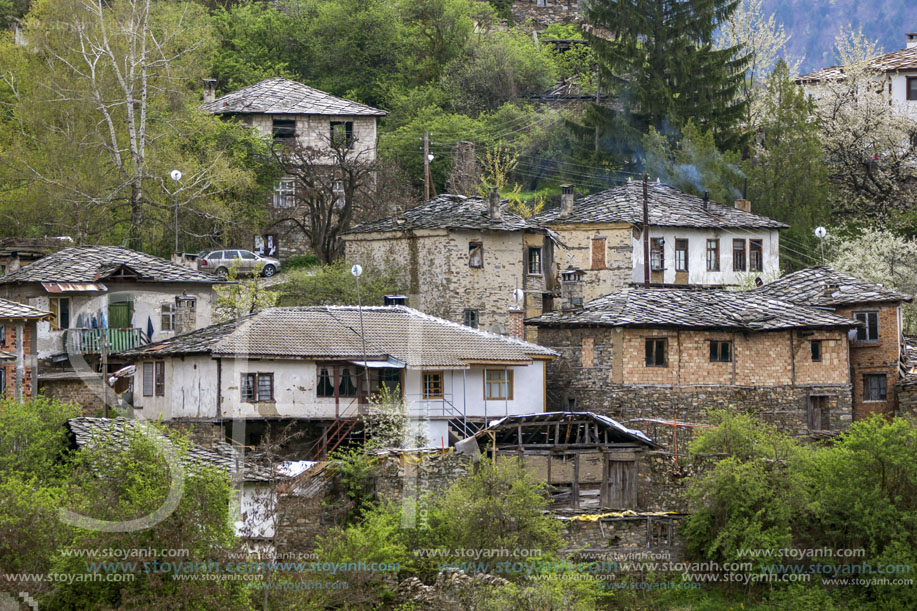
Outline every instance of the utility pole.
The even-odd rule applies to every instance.
[[[430,199],[430,176],[429,141],[429,132],[425,130],[424,134],[423,147],[424,181],[424,200],[427,201]]]
[[[177,254],[179,245],[179,221],[178,217],[179,213],[178,200],[178,187],[179,189],[178,181],[182,178],[182,174],[178,169],[171,171],[170,176],[176,184],[175,192],[173,192],[174,204],[174,253]]]
[[[646,288],[650,288],[649,236],[648,233],[649,228],[648,205],[648,178],[645,171],[642,175],[643,203],[643,248],[644,270],[644,284]]]

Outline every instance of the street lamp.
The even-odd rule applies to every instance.
[[[182,177],[182,172],[176,169],[171,171],[170,176],[176,183],[176,188],[173,193],[174,201],[174,238],[175,242],[174,251],[177,255],[178,251],[178,199],[177,195],[178,189],[178,183]]]

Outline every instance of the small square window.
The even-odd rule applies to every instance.
[[[477,329],[479,325],[479,311],[474,309],[464,309],[464,324],[469,327]]]
[[[353,144],[354,140],[353,131],[353,121],[330,121],[330,142],[333,147],[345,147],[350,148]]]
[[[528,275],[542,275],[542,247],[529,247],[528,251],[527,263]]]
[[[440,371],[429,371],[422,374],[423,390],[423,399],[443,399],[443,373]]]
[[[500,369],[496,370],[488,369],[485,372],[485,400],[512,400],[513,396],[513,374],[512,370]]]
[[[732,353],[732,341],[710,341],[710,362],[732,362],[733,358]]]
[[[813,340],[810,342],[811,352],[811,358],[813,362],[821,362],[822,358],[822,344],[821,340]]]
[[[666,355],[667,339],[650,338],[645,340],[645,365],[648,367],[665,367],[667,363]]]
[[[887,379],[885,374],[868,374],[863,376],[864,388],[864,401],[887,401]]]
[[[483,268],[483,242],[469,242],[469,267],[476,268]]]
[[[295,119],[273,119],[272,124],[272,130],[274,141],[292,141],[295,137],[296,127],[296,123]]]
[[[857,328],[856,342],[868,342],[879,341],[878,312],[872,311],[867,312],[853,312],[853,318],[863,324]]]

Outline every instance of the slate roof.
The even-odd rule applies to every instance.
[[[825,266],[815,266],[786,275],[752,291],[756,294],[800,304],[825,307],[831,307],[850,304],[913,301],[912,296],[889,289],[880,284],[865,281]]]
[[[217,114],[229,113],[236,114],[295,114],[318,115],[372,116],[384,116],[388,112],[353,101],[337,97],[295,81],[279,77],[274,77],[242,88],[202,105],[203,110]]]
[[[665,184],[652,182],[648,187],[648,217],[650,226],[713,228],[785,229],[788,225],[766,217],[746,212],[733,206],[709,201],[705,207],[703,198],[686,193]],[[554,224],[620,222],[643,225],[643,200],[642,181],[632,181],[622,185],[575,200],[572,213],[564,218],[558,209],[552,209],[533,216],[530,221],[536,223]]]
[[[140,276],[140,281],[151,282],[180,282],[214,284],[219,282],[218,278],[173,263],[167,260],[144,253],[117,246],[77,246],[63,249],[40,259],[4,276],[0,277],[0,284],[7,284],[32,282],[77,283],[91,283],[98,282],[117,272],[125,265]]]
[[[765,331],[796,328],[858,327],[857,321],[815,308],[782,301],[749,291],[741,292],[661,288],[627,288],[588,302],[582,310],[567,312],[556,311],[525,321],[536,326],[672,327],[732,329],[742,331]]]
[[[45,311],[32,307],[28,305],[5,299],[0,299],[0,319],[30,319],[39,320],[51,316],[50,312]]]
[[[917,70],[917,47],[910,47],[881,55],[869,61],[868,66],[873,69],[884,72],[893,72],[909,70]],[[838,80],[844,77],[843,66],[831,66],[797,77],[796,83],[814,83],[829,80]]]
[[[93,447],[100,440],[104,440],[111,435],[111,443],[124,447],[126,443],[126,432],[139,431],[137,427],[138,421],[119,417],[114,419],[80,417],[70,419],[67,424],[77,448]],[[235,468],[235,459],[230,452],[218,452],[192,443],[182,461],[183,468],[190,469],[202,465],[211,465],[222,469],[231,474]],[[286,477],[278,473],[273,479],[271,470],[250,461],[243,462],[242,477],[243,481],[252,482],[269,482]],[[155,437],[161,440],[166,438],[157,431]]]
[[[501,203],[501,220],[492,219],[489,214],[489,206],[486,200],[480,197],[469,197],[458,195],[444,194],[405,211],[400,222],[394,217],[389,217],[375,221],[358,225],[345,232],[349,234],[411,230],[418,229],[457,229],[507,231],[519,231],[527,229],[538,230],[538,226],[517,215],[506,210],[506,202]]]
[[[196,353],[209,353],[215,355],[245,355],[266,357],[363,360],[364,347],[360,332],[360,313],[356,306],[324,306],[315,307],[272,308],[233,322],[206,328],[122,353],[126,357],[155,357]],[[404,306],[363,307],[362,324],[365,334],[365,350],[367,360],[395,359],[411,367],[430,366],[466,368],[474,361],[530,362],[532,356],[549,357],[557,356],[554,351],[534,344],[474,329],[431,316]]]

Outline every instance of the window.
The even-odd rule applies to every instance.
[[[732,351],[732,341],[710,341],[710,362],[732,362],[733,358]]]
[[[708,239],[706,242],[706,271],[719,271],[719,239]]]
[[[273,392],[273,373],[242,373],[241,377],[240,394],[243,401],[253,402],[268,401],[273,401],[274,397]]]
[[[822,344],[821,340],[813,340],[810,342],[811,354],[811,360],[814,362],[820,362],[822,359]]]
[[[340,381],[338,385],[338,397],[356,397],[357,393],[357,388],[356,371],[349,366],[341,367],[340,374]]]
[[[330,142],[333,147],[340,147],[344,146],[348,148],[352,146],[354,141],[353,136],[353,121],[347,121],[343,122],[339,121],[330,121]]]
[[[155,386],[155,396],[164,396],[165,374],[165,361],[155,361],[154,364]]]
[[[0,395],[5,394],[6,386],[6,369],[0,369]]]
[[[675,271],[680,272],[688,272],[688,239],[675,239]]]
[[[651,338],[645,340],[645,365],[648,367],[664,367],[667,365],[666,352],[667,339]]]
[[[664,269],[664,238],[651,238],[650,251],[650,267],[652,271],[660,271]]]
[[[175,304],[166,302],[161,305],[161,331],[175,331]]]
[[[529,247],[528,251],[527,263],[528,275],[542,275],[542,247]]]
[[[733,239],[733,271],[738,272],[742,272],[746,271],[746,241],[743,239]]]
[[[907,100],[913,101],[917,101],[917,77],[907,77]]]
[[[279,119],[275,118],[272,122],[272,127],[273,139],[276,141],[292,141],[295,137],[296,125],[296,121],[292,119]]]
[[[483,242],[469,242],[469,266],[473,268],[483,268]]]
[[[469,327],[477,329],[479,325],[479,311],[474,309],[464,309],[464,324]]]
[[[273,204],[275,208],[288,208],[295,207],[296,203],[296,183],[295,179],[282,179],[274,190]]]
[[[334,385],[332,377],[333,368],[320,366],[319,371],[317,389],[317,397],[334,397]]]
[[[4,325],[0,325],[0,347],[4,346],[6,344],[5,327]]]
[[[485,369],[485,383],[484,396],[485,400],[512,400],[513,396],[513,371],[504,369]]]
[[[860,342],[879,341],[878,317],[878,313],[874,311],[870,312],[853,312],[854,319],[864,324],[857,328],[856,341]]]
[[[423,399],[443,399],[443,373],[440,371],[428,371],[422,373],[423,391]]]
[[[144,362],[142,367],[143,373],[143,396],[148,397],[153,397],[153,388],[154,370],[152,362]]]
[[[605,269],[606,267],[605,248],[606,242],[605,238],[594,238],[591,243],[592,244],[591,255],[591,269]]]
[[[50,323],[52,330],[70,329],[70,298],[64,297],[51,297],[49,309],[52,315]]]
[[[749,271],[755,272],[759,272],[763,271],[763,255],[762,240],[758,239],[749,240]]]
[[[864,396],[864,401],[885,401],[887,398],[886,386],[887,380],[885,374],[868,374],[863,376]]]

